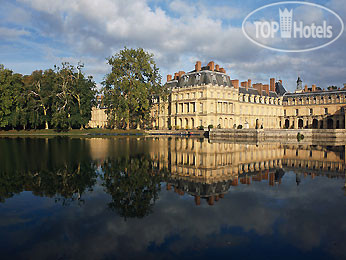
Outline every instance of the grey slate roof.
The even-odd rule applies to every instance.
[[[188,87],[198,85],[203,85],[210,84],[231,87],[233,86],[232,84],[229,76],[223,73],[219,72],[203,70],[199,71],[200,72],[193,71],[183,75],[178,79],[180,80],[173,80],[166,83],[169,87],[177,87],[179,88],[184,87]]]
[[[327,97],[331,95],[346,95],[346,91],[345,89],[342,89],[338,90],[333,90],[329,91],[329,90],[320,91],[310,92],[292,93],[285,93],[283,100],[287,102],[288,98],[301,98],[315,96],[313,97],[320,96],[325,96]]]
[[[276,93],[280,96],[282,96],[287,92],[286,90],[280,82],[276,82],[275,85],[275,89]]]
[[[165,84],[170,88],[181,88],[194,86],[211,84],[216,85],[229,87],[233,87],[230,77],[224,73],[214,71],[210,71],[208,66],[206,66],[201,68],[201,71],[197,72],[196,70],[191,71],[183,75],[177,80],[171,80]],[[275,92],[269,91],[269,95],[263,90],[262,96],[276,97],[284,95],[286,93],[286,89],[282,85],[281,83],[277,82],[275,85]],[[251,87],[246,90],[246,88],[239,86],[239,93],[253,95],[259,95],[257,89]]]
[[[259,91],[258,93],[257,89],[253,88],[248,88],[248,89],[247,91],[245,87],[239,87],[239,93],[251,95],[259,95]],[[262,96],[277,97],[277,94],[275,92],[269,91],[269,96],[263,89],[262,94]]]

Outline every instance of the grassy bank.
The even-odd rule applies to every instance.
[[[83,129],[85,130],[74,129],[67,131],[63,131],[59,132],[52,129],[45,130],[43,129],[41,130],[18,130],[0,131],[0,136],[74,136],[103,135],[133,135],[144,134],[144,130],[134,130],[108,129]]]

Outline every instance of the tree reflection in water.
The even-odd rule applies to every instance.
[[[161,183],[164,179],[162,171],[160,172],[155,169],[154,164],[148,155],[137,155],[133,157],[123,157],[115,159],[107,159],[102,166],[103,173],[103,185],[107,193],[108,193],[112,196],[112,200],[108,205],[110,209],[115,210],[118,214],[126,219],[129,218],[142,218],[150,214],[161,190]]]
[[[55,202],[60,202],[65,206],[76,200],[79,204],[84,202],[82,196],[86,191],[91,191],[96,183],[97,178],[96,165],[91,159],[85,149],[85,143],[79,139],[71,139],[57,138],[48,140],[42,139],[31,140],[29,139],[19,139],[1,140],[0,145],[1,150],[8,152],[0,155],[0,161],[2,162],[0,166],[0,201],[4,203],[6,199],[11,197],[24,191],[30,191],[37,196],[55,198]],[[40,149],[36,149],[39,144]]]

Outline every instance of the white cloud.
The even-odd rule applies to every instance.
[[[240,27],[241,21],[246,15],[244,9],[251,9],[251,6],[240,6],[211,4],[205,1],[199,1],[195,3],[176,0],[164,5],[155,4],[153,8],[147,1],[135,0],[131,1],[91,0],[80,1],[76,0],[58,2],[42,0],[19,0],[25,7],[29,6],[31,10],[31,22],[24,22],[40,36],[45,37],[60,44],[62,49],[66,49],[71,57],[81,59],[85,62],[94,60],[95,64],[89,66],[96,68],[105,65],[105,69],[98,69],[94,71],[107,71],[107,66],[102,61],[124,47],[141,47],[154,53],[157,62],[163,74],[170,73],[180,70],[190,71],[195,67],[192,59],[200,60],[204,63],[213,60],[231,72],[231,78],[240,77],[242,81],[249,77],[261,79],[278,75],[285,75],[281,78],[293,87],[299,71],[303,71],[304,79],[310,84],[327,85],[333,80],[340,85],[345,80],[343,75],[346,64],[345,37],[340,38],[337,42],[322,50],[307,53],[282,55],[281,53],[265,50],[255,45],[244,36]],[[341,6],[340,1],[332,0],[333,6]],[[339,66],[334,65],[336,60],[331,61],[329,57],[335,57]],[[97,79],[104,75],[95,75]],[[317,15],[309,15],[310,18]]]
[[[5,40],[12,40],[20,37],[21,36],[29,36],[30,34],[31,33],[23,29],[20,30],[16,29],[11,29],[4,27],[0,27],[0,39]]]

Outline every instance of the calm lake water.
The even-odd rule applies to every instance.
[[[272,143],[265,144],[220,142],[189,138],[127,138],[0,138],[0,245],[1,259],[135,259],[139,258],[172,259],[205,259],[210,258],[241,259],[346,259],[346,245],[345,146],[325,146]]]

